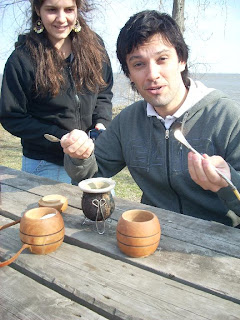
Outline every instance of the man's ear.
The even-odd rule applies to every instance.
[[[186,62],[182,61],[181,62],[180,60],[179,65],[180,72],[183,72],[185,70],[186,66]]]

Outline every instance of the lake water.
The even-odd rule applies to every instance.
[[[228,95],[233,99],[240,103],[240,74],[196,74],[191,76],[194,80],[198,80],[202,82],[209,87],[218,89],[222,91]],[[130,82],[125,75],[118,73],[114,73],[114,82],[113,91],[114,95],[113,100],[113,107],[121,106],[125,106],[130,104],[134,102],[134,99],[141,99],[138,95],[132,91],[129,84]]]
[[[240,103],[240,74],[196,74],[190,76],[195,80],[202,81],[205,85],[209,87],[218,89],[229,95],[230,97]],[[113,91],[114,95],[113,100],[113,106],[116,107],[121,106],[126,106],[132,103],[136,100],[141,98],[135,93],[131,90],[130,86],[130,82],[123,73],[114,73],[114,82]],[[1,81],[2,75],[0,75],[0,88],[1,86]]]

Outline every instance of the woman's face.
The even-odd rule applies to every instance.
[[[74,26],[76,22],[77,16],[77,8],[75,0],[45,0],[42,5],[38,14],[41,18],[43,24],[48,34],[49,39],[55,47],[61,46],[68,37]]]

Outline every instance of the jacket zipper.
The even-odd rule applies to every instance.
[[[176,196],[178,200],[179,208],[180,213],[183,213],[181,200],[179,196],[172,186],[171,183],[170,178],[170,174],[169,161],[170,163],[169,154],[169,142],[170,130],[168,129],[165,130],[166,147],[166,156],[167,172],[168,182],[171,189],[172,189]]]
[[[81,105],[79,97],[77,93],[77,92],[74,80],[73,79],[70,64],[68,67],[69,76],[70,78],[70,82],[72,86],[74,94],[74,98],[75,97],[74,101],[76,105],[76,112],[77,124],[77,128],[80,129],[81,129],[82,125],[81,124]]]

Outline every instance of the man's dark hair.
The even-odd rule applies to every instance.
[[[134,50],[134,49],[148,41],[149,37],[159,33],[163,38],[165,40],[172,45],[175,49],[177,53],[179,61],[186,63],[186,69],[181,73],[183,81],[186,87],[189,84],[187,62],[188,58],[188,47],[185,42],[182,34],[179,27],[173,18],[167,14],[163,13],[153,10],[146,10],[133,15],[129,19],[121,30],[118,37],[117,42],[117,56],[120,63],[122,69],[127,77],[129,77],[129,72],[126,60],[126,56]]]

